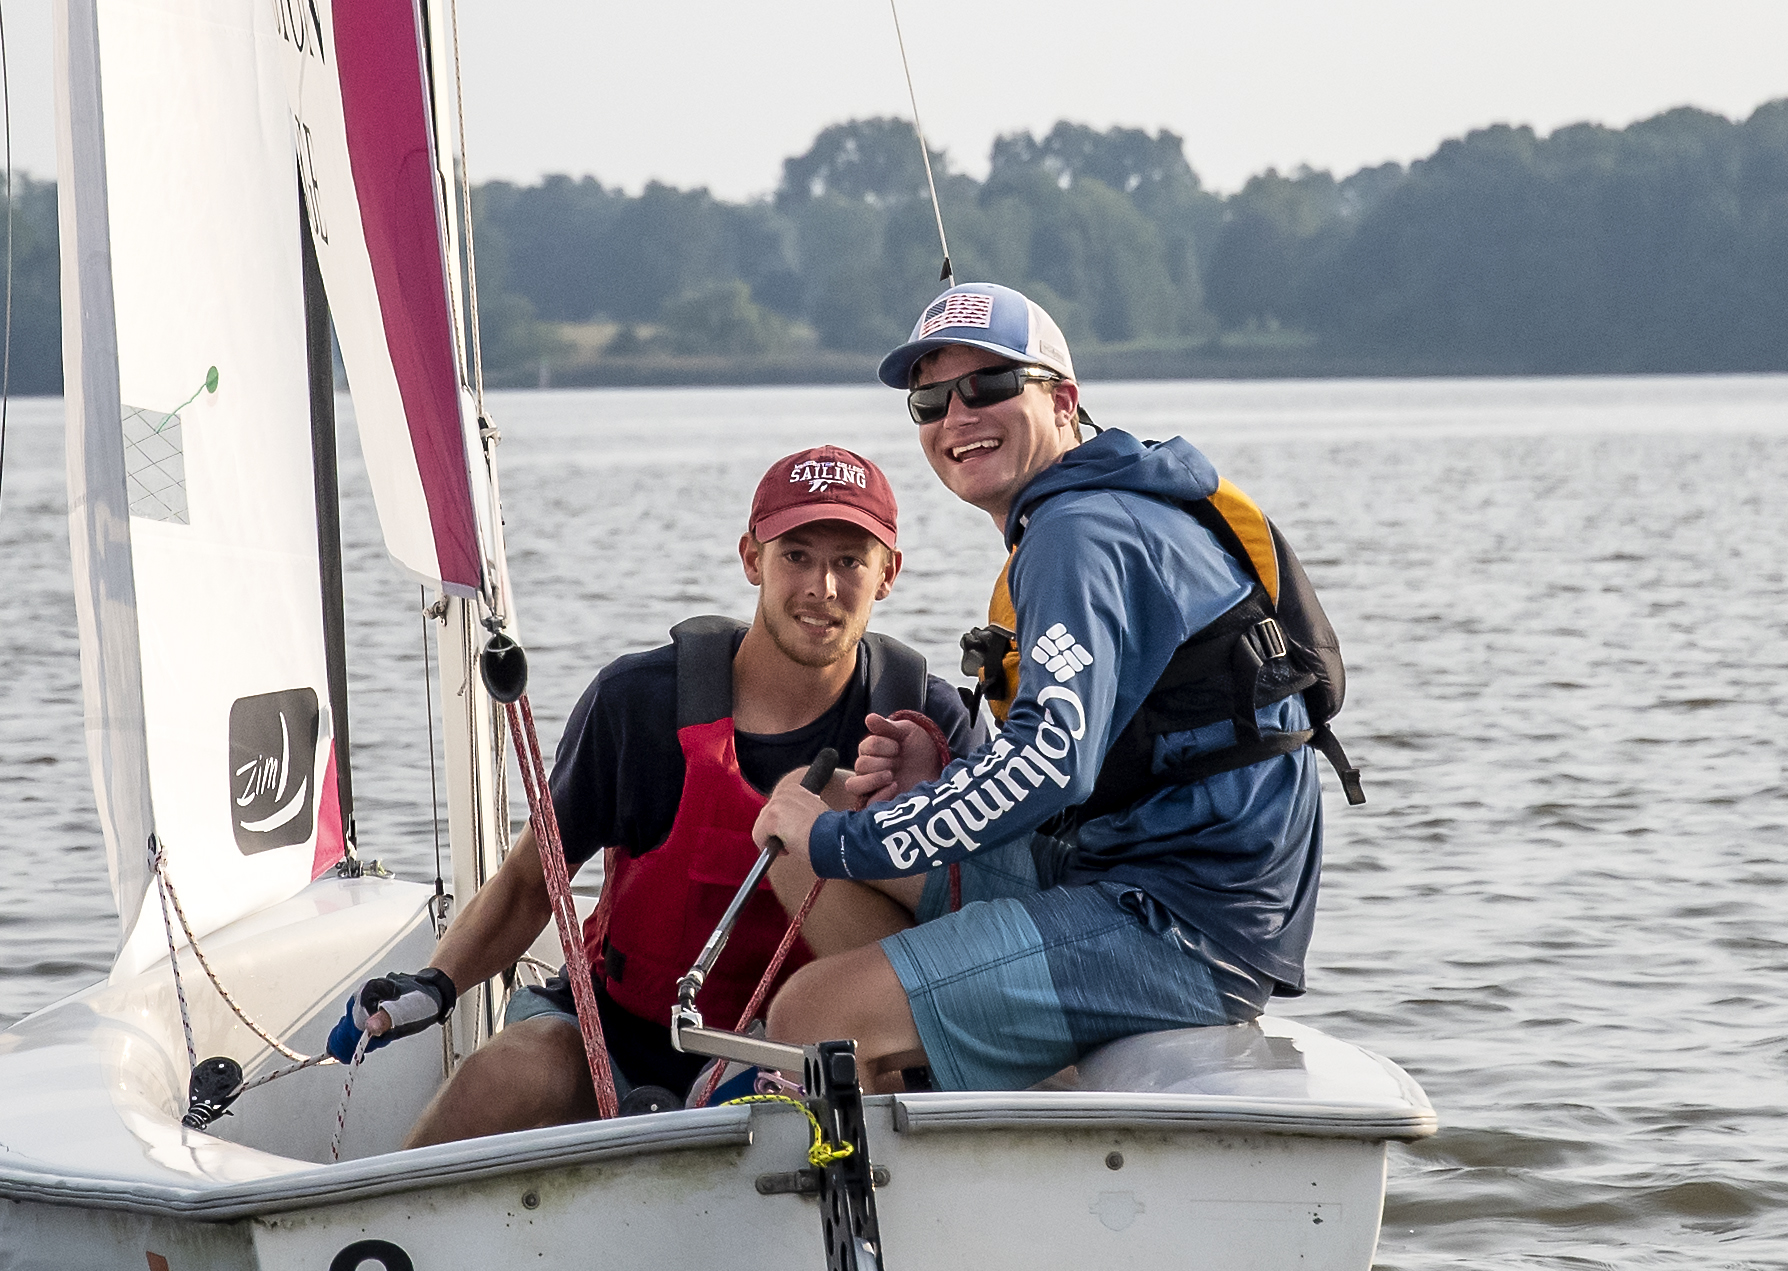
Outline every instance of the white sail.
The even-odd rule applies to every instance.
[[[336,5],[277,5],[294,136],[321,266],[352,391],[361,442],[387,548],[400,567],[427,584],[462,598],[486,593],[496,557],[488,483],[464,375],[451,178],[422,10],[410,0],[341,0]]]
[[[146,867],[149,835],[160,841],[194,929],[201,934],[290,896],[340,852],[320,591],[294,151],[275,6],[232,0],[66,0],[58,26],[65,308],[69,385],[70,506],[91,756],[124,942],[114,974],[127,974],[166,950]]]
[[[507,841],[507,802],[502,775],[502,721],[478,680],[476,661],[493,609],[500,607],[514,632],[490,467],[470,392],[447,108],[455,94],[451,25],[442,5],[411,0],[338,0],[333,4],[281,8],[287,88],[315,246],[343,351],[359,431],[387,549],[397,565],[440,592],[445,603],[438,629],[454,899],[462,905],[496,869]],[[467,992],[453,1023],[453,1054],[468,1054],[497,1024],[499,994]]]

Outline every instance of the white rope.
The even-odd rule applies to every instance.
[[[339,1061],[325,1051],[292,1065],[269,1072],[252,1080],[247,1081],[239,1088],[238,1095],[267,1084],[279,1078],[313,1067],[335,1065],[339,1065]]]
[[[346,1118],[355,1078],[372,1039],[372,1033],[363,1029],[347,1071],[341,1100],[336,1115],[336,1127],[331,1144],[331,1161],[339,1161],[340,1144],[345,1130]]]
[[[170,901],[192,950],[213,986],[238,1019],[277,1052],[295,1061],[292,1065],[272,1071],[243,1084],[237,1092],[237,1096],[281,1078],[309,1068],[340,1064],[326,1051],[307,1057],[280,1042],[251,1018],[223,986],[195,938],[169,873],[165,848],[157,844],[152,860],[155,871],[185,1036],[189,1067],[197,1067],[196,1051],[187,1002],[177,960],[177,949],[168,910]],[[339,1152],[355,1077],[373,1038],[369,1032],[363,1030],[350,1063],[336,1117],[336,1126],[331,1145],[331,1160],[339,1160]]]
[[[295,1061],[303,1062],[307,1057],[280,1042],[248,1015],[222,984],[198,943],[185,914],[168,870],[165,847],[158,846],[153,862],[160,884],[164,890],[164,924],[166,920],[166,901],[170,899],[188,943],[213,986],[239,1020],[273,1049]],[[183,990],[180,997],[183,1020],[187,1027],[187,1043],[191,1064],[197,1064]],[[176,962],[176,983],[178,991],[180,983],[175,955],[174,939],[170,927],[168,934],[171,962]]]
[[[188,1006],[177,957],[178,952],[169,911],[169,887],[163,865],[163,851],[152,835],[150,842],[153,849],[151,860],[157,875],[157,886],[178,1003],[184,1032],[189,1070],[197,1066],[196,1051]]]

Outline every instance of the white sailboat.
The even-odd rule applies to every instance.
[[[370,973],[427,962],[442,918],[432,887],[355,875],[333,519],[333,421],[324,294],[341,340],[381,524],[393,561],[437,594],[455,896],[468,897],[500,858],[508,828],[500,718],[473,669],[487,630],[515,624],[503,561],[494,470],[471,387],[446,110],[455,86],[450,28],[437,0],[58,0],[57,36],[70,514],[91,763],[121,928],[119,953],[108,979],[0,1033],[0,1268],[437,1270],[505,1265],[804,1267],[1186,1266],[1367,1268],[1382,1212],[1387,1142],[1431,1134],[1435,1116],[1418,1086],[1391,1062],[1286,1020],[1128,1038],[1033,1091],[870,1096],[861,1104],[874,1230],[841,1240],[835,1189],[808,1166],[808,1118],[790,1105],[731,1106],[598,1121],[400,1153],[398,1141],[451,1065],[498,1025],[501,986],[464,996],[445,1046],[392,1046],[359,1066],[344,1126],[341,1067],[291,1074],[243,1094],[231,1115],[198,1130],[182,1124],[194,1059],[232,1056],[251,1081],[290,1064],[244,1017],[293,1053],[317,1054],[345,996]]]

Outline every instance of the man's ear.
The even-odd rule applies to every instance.
[[[1078,384],[1071,380],[1059,380],[1053,386],[1052,400],[1057,427],[1071,429],[1077,418],[1079,401]]]
[[[876,591],[874,599],[878,601],[885,599],[890,593],[903,565],[903,554],[897,549],[893,549],[888,552],[883,566],[882,575]]]
[[[745,576],[750,584],[755,587],[761,587],[762,581],[761,556],[763,545],[756,540],[751,533],[747,532],[741,536],[738,548]]]

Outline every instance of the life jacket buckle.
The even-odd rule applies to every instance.
[[[995,624],[967,631],[959,641],[963,651],[962,670],[963,675],[980,675],[987,695],[998,698],[1005,696],[1004,658],[1011,649],[1016,638],[1016,632]]]
[[[1262,651],[1262,662],[1287,657],[1289,649],[1282,629],[1275,618],[1268,617],[1255,624],[1253,631],[1258,645]]]

